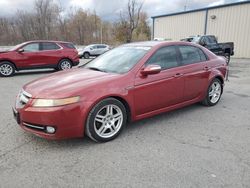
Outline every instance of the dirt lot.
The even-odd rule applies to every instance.
[[[31,73],[20,73],[10,78],[0,78],[0,174],[0,187],[117,187],[219,187],[250,187],[250,79],[250,60],[240,59],[232,59],[229,81],[226,85],[222,99],[217,106],[209,108],[196,104],[188,107],[131,124],[125,130],[116,140],[103,144],[96,144],[87,138],[59,141],[48,141],[24,132],[20,129],[12,117],[11,107],[18,92],[23,84],[34,79],[52,73],[50,71]]]

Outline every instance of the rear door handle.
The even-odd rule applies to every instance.
[[[176,73],[174,77],[177,78],[183,76],[185,74],[180,73]]]

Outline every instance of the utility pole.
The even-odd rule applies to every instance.
[[[102,20],[100,21],[101,25],[100,33],[101,41],[101,45],[103,42],[103,31]]]

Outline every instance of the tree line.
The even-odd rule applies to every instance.
[[[32,12],[17,10],[16,14],[12,17],[0,17],[0,45],[14,45],[25,41],[34,40],[58,40],[69,41],[79,45],[86,45],[92,43],[99,43],[116,44],[136,41],[149,40],[151,36],[149,24],[147,23],[148,18],[146,13],[142,11],[143,3],[138,0],[128,0],[127,5],[120,13],[116,22],[104,21],[101,17],[97,15],[95,11],[84,10],[81,8],[71,7],[69,10],[65,11],[60,4],[57,3],[52,0],[36,0],[34,3],[34,8]]]

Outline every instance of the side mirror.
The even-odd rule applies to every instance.
[[[157,65],[149,65],[147,66],[143,69],[140,71],[143,76],[152,75],[153,74],[157,74],[161,72],[161,66]]]
[[[18,48],[18,53],[20,53],[24,52],[24,49],[20,48],[19,50]]]

